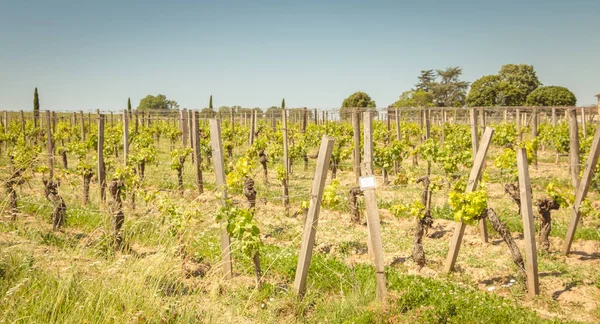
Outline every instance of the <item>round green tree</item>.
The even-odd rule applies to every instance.
[[[558,86],[543,86],[545,87],[540,87],[533,91],[527,96],[526,103],[529,106],[575,106],[577,101],[575,95],[571,91],[564,87]]]
[[[467,105],[471,107],[487,107],[494,106],[498,103],[496,101],[499,91],[499,87],[501,80],[498,75],[487,75],[478,79],[472,83],[470,90],[466,99]]]

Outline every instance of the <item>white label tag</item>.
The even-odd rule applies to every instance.
[[[359,178],[359,185],[361,190],[363,191],[367,189],[372,189],[376,188],[376,185],[375,176],[371,175],[372,176],[364,176]]]

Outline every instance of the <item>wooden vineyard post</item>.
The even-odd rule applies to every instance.
[[[420,143],[423,143],[424,139],[423,131],[424,125],[424,118],[425,110],[419,110],[419,128],[421,132],[420,141]]]
[[[391,118],[390,120],[391,114],[390,115],[391,109],[388,108],[387,110],[386,119],[386,131],[387,129],[386,138],[386,144],[388,144],[392,141],[390,139],[391,123]]]
[[[399,112],[397,107],[395,110],[395,114],[396,132],[396,137],[397,141],[401,141],[400,121]],[[394,161],[394,172],[397,176],[399,172],[399,165],[398,161]]]
[[[334,138],[323,135],[318,155],[308,211],[304,227],[301,246],[299,254],[295,279],[294,284],[294,288],[297,292],[299,297],[303,296],[306,290],[306,281],[311,260],[314,246],[322,197],[327,176],[331,156],[334,144]]]
[[[516,109],[515,112],[515,117],[516,129],[518,137],[518,141],[520,142],[522,141],[521,124],[521,118],[520,109]]]
[[[367,221],[367,225],[369,233],[369,238],[375,265],[377,292],[377,296],[379,300],[384,301],[386,294],[386,282],[384,264],[384,259],[381,234],[381,226],[374,186],[363,190],[365,201]],[[364,176],[373,176],[373,146],[372,137],[373,133],[372,124],[372,117],[371,112],[363,112],[364,124],[364,155],[363,172]]]
[[[532,134],[532,141],[533,139],[534,141],[538,134],[538,114],[536,109],[534,107],[532,114],[532,126],[531,130]],[[534,148],[533,152],[533,161],[532,161],[535,168],[537,169],[538,166],[537,149]]]
[[[477,156],[477,152],[479,145],[478,127],[477,122],[478,118],[477,117],[478,112],[474,107],[470,111],[471,130],[472,144],[472,154],[474,161]],[[488,242],[488,235],[486,222],[485,218],[481,218],[479,222],[479,231],[483,242],[486,243]]]
[[[302,134],[305,134],[306,132],[307,125],[308,121],[308,112],[306,106],[304,109],[303,107],[303,111],[302,128]]]
[[[476,155],[479,143],[478,134],[478,130],[477,117],[478,113],[476,109],[471,107],[470,112],[471,133],[472,143],[472,147],[473,157],[477,156]]]
[[[578,188],[579,178],[580,165],[579,150],[579,140],[578,131],[577,114],[576,109],[568,109],[569,119],[569,129],[570,143],[569,160],[570,168],[569,168],[572,180],[572,184],[574,188]]]
[[[494,130],[491,128],[487,127],[481,138],[480,144],[476,154],[473,167],[471,169],[465,192],[471,192],[476,190],[483,168],[486,154],[489,148]],[[451,240],[449,250],[444,267],[444,272],[451,272],[454,268],[455,263],[459,252],[462,239],[466,226],[465,222],[461,222],[457,224],[454,234]]]
[[[596,130],[591,146],[589,155],[586,161],[585,167],[582,178],[577,188],[575,198],[571,212],[571,219],[567,231],[563,245],[562,254],[567,255],[570,251],[571,245],[573,241],[576,229],[580,216],[579,207],[586,196],[596,167],[600,153],[600,126]]]
[[[425,140],[430,138],[431,122],[431,110],[429,109],[427,109],[423,111],[423,113],[425,117]]]
[[[402,138],[400,124],[400,116],[398,108],[396,108],[395,111],[396,130],[397,136],[397,140],[400,141],[401,141]]]
[[[486,124],[485,108],[481,107],[480,110],[479,114],[480,120],[480,124],[482,129],[485,129],[486,125]]]
[[[441,120],[440,124],[441,128],[441,144],[444,144],[445,138],[445,129],[446,117],[446,113],[445,108],[442,107],[441,110]]]
[[[525,148],[519,148],[517,151],[517,162],[519,183],[519,187],[521,203],[521,215],[523,223],[524,237],[525,242],[526,262],[527,286],[529,295],[534,296],[539,294],[539,281],[538,274],[537,253],[535,237],[535,226],[533,216],[530,179],[529,175],[528,166],[527,153]]]
[[[282,118],[282,126],[283,146],[284,152],[283,161],[285,173],[285,177],[283,180],[283,202],[286,210],[286,214],[288,214],[290,205],[289,204],[289,187],[290,167],[288,151],[288,143],[287,120],[287,113],[284,107],[281,108]]]
[[[360,168],[361,163],[360,142],[360,115],[359,111],[355,110],[352,113],[353,137],[353,164],[354,172],[357,184],[358,184],[358,180],[361,175],[361,166]]]
[[[189,133],[187,118],[187,112],[184,108],[184,110],[180,111],[180,126],[182,133],[182,143],[183,147],[187,147],[188,138],[189,136],[188,131]]]
[[[286,108],[282,108],[282,131],[283,135],[284,161],[284,168],[286,172],[286,173],[289,177],[290,172],[289,157],[288,152],[288,146],[287,117],[287,113],[285,109]]]
[[[193,148],[193,137],[194,139],[193,129],[192,122],[193,124],[194,111],[190,110],[188,111],[187,112],[187,116],[188,115],[186,119],[188,124],[188,130],[189,130],[188,134],[189,138],[188,137],[189,141],[190,148],[194,149]],[[194,160],[195,159],[194,155],[192,155],[192,159]]]
[[[8,111],[4,111],[4,121],[3,119],[4,125],[4,133],[6,136],[8,132],[9,122],[9,116]],[[4,149],[5,153],[7,152],[8,148],[8,141],[4,141]]]
[[[123,110],[123,157],[124,165],[127,166],[127,162],[129,154],[129,116],[127,110],[125,110],[127,109]]]
[[[216,189],[221,191],[221,200],[220,202],[223,207],[226,203],[227,195],[226,179],[224,165],[224,160],[221,139],[221,129],[220,120],[214,119],[210,119],[209,121],[211,144],[213,152],[212,156],[216,179]],[[230,279],[232,278],[232,262],[230,238],[228,234],[224,223],[222,221],[221,226],[221,240],[222,262],[222,267],[225,278]],[[194,118],[196,126],[197,124],[196,114]]]
[[[105,166],[103,154],[104,140],[104,115],[99,115],[98,124],[98,131],[97,158],[98,176],[98,180],[100,188],[100,197],[102,202],[106,202],[106,183]]]
[[[201,165],[200,142],[199,144],[200,139],[199,137],[198,112],[194,110],[192,118],[192,131],[193,133],[192,140],[194,163],[194,169],[196,177],[196,183],[198,191],[198,195],[203,193],[203,183]]]
[[[551,123],[554,128],[557,124],[557,121],[556,108],[554,107],[552,107],[551,118]]]
[[[317,125],[318,125],[318,110],[316,109],[314,109],[314,117],[313,115],[314,120],[314,124]]]
[[[587,130],[586,115],[585,108],[583,107],[582,106],[581,111],[582,126],[583,134],[584,138],[585,138],[587,134]]]
[[[504,123],[507,123],[508,115],[508,108],[504,108],[503,111],[504,109],[503,114],[503,119]]]
[[[255,133],[256,121],[256,112],[252,112],[254,113],[251,113],[251,125],[249,135],[249,143],[250,147],[252,144],[253,146]]]
[[[231,133],[234,134],[235,134],[235,123],[234,108],[230,108],[230,121]]]
[[[81,139],[85,141],[86,139],[85,128],[84,115],[83,111],[80,110],[79,114],[80,116],[80,127]]]
[[[53,150],[52,133],[51,112],[47,110],[45,112],[47,140],[48,165],[49,171],[49,179],[53,179],[54,166],[53,159]]]
[[[20,111],[21,123],[21,129],[23,137],[23,140],[27,139],[26,138],[25,131],[25,124],[24,111],[22,110]]]
[[[275,109],[272,109],[271,112],[271,123],[272,131],[275,132],[276,132],[276,124],[275,113]]]

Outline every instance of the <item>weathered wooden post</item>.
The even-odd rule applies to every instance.
[[[52,133],[51,112],[47,110],[45,112],[46,122],[47,144],[48,161],[49,175],[50,180],[54,179],[53,178],[54,167],[53,158],[53,144]]]
[[[81,109],[79,113],[80,121],[80,129],[81,139],[85,141],[86,140],[85,127],[84,114],[82,110]]]
[[[526,268],[528,292],[531,297],[539,294],[539,281],[538,274],[537,253],[535,237],[535,226],[533,218],[531,189],[528,167],[527,153],[525,148],[519,148],[517,151],[517,162],[519,183],[519,187],[521,203],[521,213],[523,224],[526,258]]]
[[[600,153],[600,126],[596,130],[590,149],[590,152],[585,164],[584,172],[576,190],[575,200],[571,208],[571,219],[564,239],[562,254],[567,255],[570,251],[571,245],[573,240],[578,222],[580,217],[579,208],[586,196],[593,176],[594,174]]]
[[[334,143],[334,139],[326,135],[323,135],[319,151],[310,199],[309,207],[305,223],[301,246],[298,260],[296,274],[294,283],[294,287],[299,296],[303,296],[306,290],[306,281],[311,260],[315,240],[322,197],[327,176],[329,165]]]
[[[5,136],[8,132],[9,122],[9,116],[8,111],[4,111],[4,132]],[[8,141],[4,141],[4,147],[5,153],[8,149]]]
[[[534,108],[532,114],[532,125],[531,130],[532,134],[532,141],[533,139],[534,141],[538,134],[538,113],[536,108]],[[536,170],[538,166],[537,150],[534,146],[533,155],[533,161],[532,161],[535,168]]]
[[[26,138],[25,131],[25,124],[24,111],[22,110],[20,111],[21,123],[21,129],[23,137],[23,140],[27,139]]]
[[[486,125],[485,107],[481,107],[480,110],[479,114],[480,120],[480,124],[482,129],[485,129]]]
[[[472,146],[472,154],[474,162],[477,156],[477,151],[479,147],[479,141],[477,120],[478,120],[477,116],[479,111],[474,108],[473,107],[470,111],[471,128]],[[488,238],[487,227],[485,218],[482,218],[479,222],[479,231],[483,242],[486,243],[488,242]]]
[[[123,153],[124,165],[127,166],[127,164],[129,153],[129,116],[127,111],[126,108],[123,112]]]
[[[223,207],[226,203],[227,195],[226,178],[225,174],[223,153],[221,139],[221,133],[220,120],[210,119],[209,122],[211,140],[213,163],[215,169],[216,183],[217,190],[220,190],[221,194],[221,198],[220,202]],[[230,279],[232,278],[232,263],[230,237],[229,236],[226,229],[226,225],[221,221],[221,240],[222,262],[222,267],[225,278]],[[197,125],[197,120],[195,115],[194,118],[196,127]]]
[[[99,114],[98,123],[98,131],[97,158],[98,176],[98,180],[100,188],[100,197],[102,202],[106,202],[106,184],[105,165],[103,156],[104,138],[104,115]]]
[[[495,131],[491,128],[487,127],[481,138],[481,141],[475,157],[474,164],[471,170],[465,191],[466,192],[471,192],[476,190],[483,168],[486,155],[491,142],[492,136]],[[461,222],[457,224],[454,234],[451,240],[449,250],[444,267],[444,272],[451,272],[454,268],[455,263],[457,258],[466,226],[465,222]]]
[[[581,115],[582,123],[583,137],[585,138],[587,135],[587,131],[586,114],[585,107],[581,107]]]
[[[364,154],[363,173],[365,178],[369,177],[372,180],[364,182],[372,182],[372,186],[361,186],[365,199],[367,221],[367,225],[369,233],[370,246],[372,250],[375,266],[377,290],[377,296],[380,300],[384,300],[386,296],[386,282],[384,264],[384,259],[381,234],[381,227],[375,191],[375,179],[373,175],[373,164],[372,117],[371,112],[367,111],[363,113],[364,125]]]
[[[182,134],[182,144],[184,148],[188,146],[188,140],[190,136],[190,131],[188,119],[188,111],[184,109],[184,110],[180,111],[180,118]]]
[[[196,182],[198,194],[203,194],[203,182],[201,164],[200,139],[199,137],[198,112],[194,110],[192,121],[192,125],[193,135],[192,139],[194,162],[194,169],[196,177]]]
[[[253,114],[252,112],[250,117],[251,121],[251,125],[249,135],[249,143],[250,147],[252,144],[253,146],[255,133],[256,121],[256,113],[254,110]]]
[[[521,118],[520,109],[517,108],[515,111],[515,117],[516,129],[518,136],[518,141],[521,142],[522,142],[521,123]]]
[[[303,108],[302,126],[301,131],[303,135],[304,133],[305,135],[307,126],[308,120],[308,112],[306,107]]]
[[[283,143],[284,155],[283,159],[284,167],[285,170],[287,175],[289,176],[290,172],[290,167],[288,151],[288,139],[287,118],[287,112],[284,107],[281,109],[282,115],[282,123]]]
[[[360,142],[360,115],[359,111],[355,110],[352,113],[353,137],[353,164],[354,172],[357,184],[361,175],[361,165]]]
[[[578,124],[577,121],[577,112],[575,108],[573,108],[568,110],[569,116],[569,125],[570,147],[569,156],[570,172],[572,180],[572,184],[574,188],[578,188],[580,167],[579,148]]]

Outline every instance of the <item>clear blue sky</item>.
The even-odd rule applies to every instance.
[[[544,85],[561,85],[570,88],[577,96],[579,106],[596,103],[594,96],[600,92],[600,0],[472,1],[313,1],[111,1],[54,1],[0,0],[0,110],[31,110],[34,86],[39,88],[42,109],[71,110],[111,110],[124,109],[129,96],[135,108],[144,95],[163,93],[188,108],[205,108],[212,93],[215,106],[232,105],[267,107],[280,104],[282,96],[290,107],[330,108],[339,106],[345,97],[357,90],[368,92],[380,107],[393,103],[401,93],[414,85],[420,70],[442,68],[457,65],[463,68],[463,79],[471,82],[483,75],[496,73],[503,63],[533,64]]]

